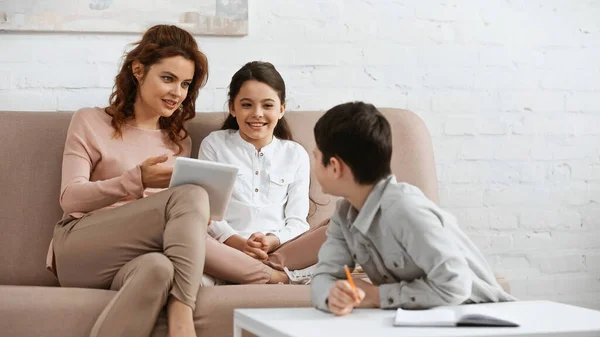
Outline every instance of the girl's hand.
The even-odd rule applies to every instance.
[[[268,257],[267,253],[262,250],[260,246],[263,244],[259,243],[257,248],[256,243],[249,244],[249,240],[245,239],[239,235],[235,234],[223,242],[233,248],[237,249],[250,256],[256,259],[263,261],[267,259]]]
[[[247,245],[257,248],[259,248],[266,253],[268,253],[272,251],[280,245],[280,241],[278,237],[274,235],[266,235],[260,232],[256,232],[251,235],[247,241]]]
[[[148,158],[140,165],[141,169],[141,175],[142,183],[144,188],[167,188],[170,182],[171,177],[173,169],[168,167],[164,167],[158,164],[168,161],[168,155],[161,155],[163,156],[151,157]]]
[[[335,316],[343,316],[349,314],[353,309],[361,304],[365,297],[365,293],[361,288],[356,288],[356,293],[352,288],[347,280],[338,280],[331,289],[327,300],[328,308]]]

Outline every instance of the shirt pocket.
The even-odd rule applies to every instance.
[[[384,257],[384,263],[387,269],[395,274],[401,274],[403,270],[407,268],[410,263],[410,259],[406,252],[396,252],[388,254]]]
[[[400,279],[410,281],[425,275],[423,271],[416,265],[410,256],[406,252],[402,251],[403,252],[395,252],[387,255],[384,259],[384,263],[389,272],[393,274],[397,279]]]
[[[271,202],[280,202],[286,200],[289,186],[293,181],[295,175],[287,172],[273,172],[269,174],[269,186],[268,197]]]

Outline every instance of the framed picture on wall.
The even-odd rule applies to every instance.
[[[11,31],[93,32],[128,33],[144,32],[147,28],[156,24],[173,24],[185,29],[196,35],[228,35],[239,36],[248,34],[248,0],[0,0],[0,30]]]

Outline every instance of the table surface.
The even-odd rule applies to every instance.
[[[396,310],[364,309],[357,309],[347,316],[339,317],[311,308],[282,308],[234,309],[234,334],[239,337],[242,328],[262,337],[298,337],[303,336],[322,337],[378,336],[382,337],[401,336],[431,337],[485,336],[600,336],[600,311],[549,301],[517,301],[513,302],[478,304],[480,306],[491,309],[501,315],[514,319],[521,326],[516,328],[480,327],[394,327],[393,322]]]

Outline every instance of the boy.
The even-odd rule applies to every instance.
[[[455,219],[427,198],[417,187],[397,181],[391,173],[392,137],[390,125],[383,115],[372,105],[361,102],[340,104],[326,112],[317,123],[314,129],[316,144],[314,151],[316,176],[324,192],[345,198],[338,203],[327,230],[327,239],[321,248],[312,283],[312,301],[317,308],[339,315],[349,314],[356,306],[383,308],[420,308],[467,303],[510,301],[515,299],[501,288],[483,256],[458,226]],[[356,263],[360,264],[372,283],[356,280],[356,291],[351,287],[345,276],[345,264],[352,269]]]

